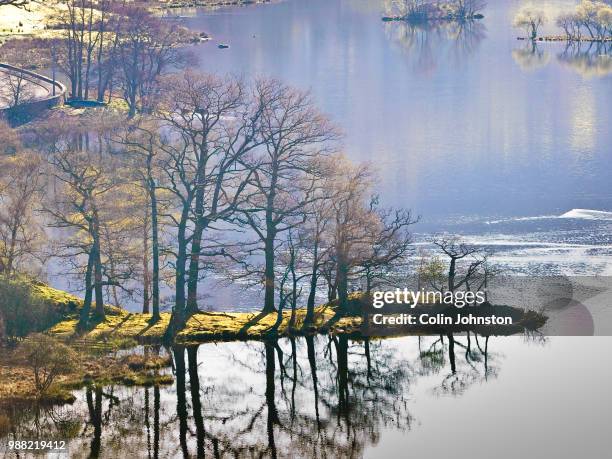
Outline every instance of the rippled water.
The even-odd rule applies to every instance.
[[[132,388],[107,386],[80,390],[73,406],[51,409],[18,407],[0,412],[3,429],[0,438],[69,438],[71,457],[137,458],[158,457],[396,457],[403,451],[421,457],[515,458],[520,457],[606,457],[609,452],[607,386],[612,370],[607,352],[611,343],[608,338],[579,339],[558,337],[535,341],[522,338],[471,337],[456,337],[451,351],[449,339],[407,337],[366,343],[339,337],[243,343],[208,344],[193,348],[173,348],[175,383],[168,387]]]

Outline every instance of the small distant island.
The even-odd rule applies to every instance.
[[[565,11],[554,18],[555,25],[564,31],[562,35],[552,35],[540,36],[540,28],[550,22],[549,16],[544,10],[536,8],[528,4],[520,8],[513,19],[513,27],[525,30],[526,35],[516,38],[520,40],[545,41],[564,41],[570,43],[575,42],[608,43],[612,42],[612,5],[598,1],[583,0],[571,10]]]
[[[482,0],[450,0],[441,2],[429,0],[397,0],[387,2],[385,14],[382,19],[384,21],[405,21],[415,23],[420,23],[438,21],[459,21],[478,20],[484,18],[482,11],[486,5],[486,2]]]

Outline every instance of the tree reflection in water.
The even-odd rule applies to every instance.
[[[549,52],[541,48],[539,44],[535,41],[526,41],[526,46],[512,50],[512,56],[517,65],[524,71],[534,71],[544,67],[550,62],[551,57]]]
[[[585,78],[602,77],[612,74],[612,42],[591,42],[569,41],[563,44],[532,41],[526,41],[524,46],[513,50],[512,55],[515,62],[520,66],[523,71],[533,71],[546,67],[550,62],[552,54],[544,47],[549,47],[558,50],[560,46],[561,51],[557,52],[557,61],[572,69]]]
[[[560,62],[567,65],[584,77],[603,77],[612,74],[612,42],[568,42],[565,46],[562,52],[557,55]]]
[[[451,56],[456,63],[464,60],[475,52],[486,35],[486,27],[481,21],[467,21],[434,21],[426,22],[392,21],[384,24],[385,32],[389,39],[402,47],[411,59],[414,70],[426,74],[433,73],[436,69],[439,62],[444,62]]]
[[[118,386],[90,387],[78,392],[74,406],[51,409],[3,409],[2,415],[8,418],[9,430],[0,433],[5,438],[71,438],[71,457],[260,457],[360,457],[369,446],[378,444],[383,431],[394,429],[403,432],[409,431],[413,420],[408,405],[411,384],[421,377],[441,378],[431,393],[460,395],[472,384],[498,375],[497,356],[489,353],[490,339],[472,334],[458,336],[408,337],[395,339],[354,341],[344,336],[322,336],[253,342],[176,346],[171,351],[175,384],[171,387],[130,388]]]

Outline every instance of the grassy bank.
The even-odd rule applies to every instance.
[[[359,293],[352,293],[349,298],[349,315],[338,315],[336,302],[315,307],[314,323],[304,328],[306,309],[296,309],[293,324],[291,310],[283,311],[282,320],[276,328],[277,313],[221,312],[200,312],[192,315],[188,320],[185,327],[175,336],[174,343],[183,344],[218,341],[246,340],[320,333],[345,334],[359,337],[362,331],[362,312],[369,298]],[[159,321],[153,323],[151,314],[132,313],[118,307],[105,305],[106,316],[104,320],[92,323],[92,328],[86,332],[78,331],[79,315],[83,300],[40,283],[32,283],[29,291],[30,303],[43,305],[47,315],[45,333],[68,342],[98,343],[115,348],[130,347],[135,343],[148,344],[162,344],[172,317],[168,312],[162,313]],[[513,327],[493,327],[471,330],[486,334],[499,335],[519,333],[525,329],[538,330],[547,319],[539,313],[501,305],[484,305],[463,310],[448,306],[431,304],[420,307],[418,311],[433,315],[442,313],[451,316],[464,312],[477,315],[511,316],[513,320]],[[398,327],[399,334],[437,334],[438,330],[415,326],[409,329]],[[390,304],[385,307],[386,314],[399,314],[407,312],[400,306]],[[459,328],[451,331],[460,332],[467,330]],[[19,281],[22,289],[25,281]],[[384,335],[392,329],[387,328]]]
[[[277,318],[277,314],[201,312],[191,316],[184,329],[179,332],[175,339],[176,343],[185,343],[255,339],[263,339],[273,331]],[[103,321],[81,337],[95,341],[116,342],[127,339],[143,343],[154,343],[162,341],[170,320],[170,313],[162,313],[160,322],[151,323],[151,314],[130,313],[120,309],[107,315]],[[320,306],[315,309],[315,321],[312,327],[308,327],[308,332],[355,333],[359,331],[361,324],[361,317],[337,317],[335,309],[331,306]],[[291,311],[284,311],[282,322],[276,330],[276,336],[285,336],[302,332],[306,309],[297,309],[294,327],[290,327]],[[47,333],[60,338],[69,339],[77,336],[78,317],[73,317],[58,323],[49,329]]]

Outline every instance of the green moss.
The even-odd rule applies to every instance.
[[[168,374],[159,374],[139,373],[130,374],[121,376],[117,381],[124,385],[131,386],[141,386],[148,387],[156,385],[169,385],[173,384],[174,380],[172,376]]]
[[[62,387],[57,387],[42,395],[39,399],[40,402],[44,404],[57,405],[68,404],[72,404],[77,398],[69,391]]]
[[[62,311],[67,314],[77,312],[82,306],[83,302],[84,301],[73,295],[63,291],[55,289],[45,284],[37,282],[32,283],[32,293],[45,301],[54,304],[57,309]]]
[[[179,332],[176,338],[178,342],[196,342],[216,340],[249,339],[259,339],[273,332],[280,336],[303,333],[303,327],[306,314],[306,309],[296,309],[294,325],[290,327],[291,311],[284,311],[282,321],[275,331],[274,326],[277,320],[277,313],[262,314],[254,313],[197,313],[190,317],[184,329]],[[121,310],[113,315],[107,315],[105,319],[84,335],[81,339],[103,342],[110,345],[113,341],[117,343],[124,339],[130,339],[142,342],[160,342],[164,337],[171,318],[171,313],[162,313],[159,322],[151,323],[151,315],[134,313]],[[315,320],[308,332],[328,331],[335,333],[355,333],[361,325],[361,317],[344,317],[337,320],[336,311],[332,306],[315,307]],[[69,319],[57,324],[47,331],[51,334],[61,337],[69,337],[77,334],[78,319]],[[117,349],[125,346],[115,345]]]

